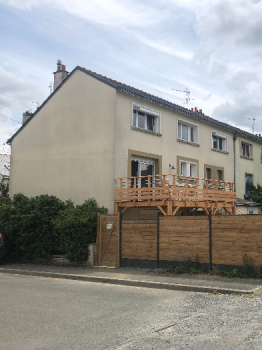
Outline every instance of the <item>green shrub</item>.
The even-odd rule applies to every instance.
[[[68,260],[72,262],[82,263],[88,259],[88,245],[91,243],[96,241],[97,219],[97,214],[107,214],[108,210],[103,207],[99,207],[95,199],[90,199],[85,201],[82,205],[78,205],[74,206],[72,202],[68,202],[68,205],[66,209],[60,213],[56,220],[55,228],[60,240],[60,249]]]
[[[22,194],[15,194],[13,200],[0,201],[0,231],[5,234],[8,252],[8,256],[21,259],[29,259],[37,258],[50,259],[59,246],[59,238],[54,233],[54,220],[60,211],[66,209],[66,204],[55,196],[43,195],[30,198],[27,197]]]

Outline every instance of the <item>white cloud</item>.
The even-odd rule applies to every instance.
[[[128,1],[112,0],[0,0],[3,4],[23,9],[23,17],[27,17],[31,13],[30,21],[36,16],[42,14],[41,37],[53,46],[42,52],[41,70],[38,66],[34,51],[42,48],[41,42],[35,47],[26,46],[28,57],[22,55],[10,63],[15,55],[1,50],[0,59],[6,72],[12,72],[17,81],[11,79],[6,86],[10,85],[12,94],[28,101],[37,100],[44,95],[40,89],[36,93],[33,87],[43,85],[46,93],[51,75],[50,66],[54,55],[59,54],[64,63],[64,55],[73,68],[77,63],[123,82],[137,84],[137,87],[178,103],[183,103],[183,98],[172,95],[170,88],[182,89],[187,85],[196,99],[192,105],[202,108],[205,113],[223,120],[236,123],[244,116],[255,113],[258,121],[256,125],[262,129],[262,121],[259,115],[262,84],[262,61],[261,32],[262,2],[241,0],[160,0],[146,1],[132,0]],[[22,62],[21,69],[15,69],[16,61]],[[26,78],[30,75],[30,81]]]

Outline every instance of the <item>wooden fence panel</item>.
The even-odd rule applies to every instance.
[[[230,265],[234,265],[243,266],[243,260],[242,255],[246,253],[248,257],[252,257],[254,266],[258,266],[262,261],[262,215],[232,215],[228,216],[212,216],[212,240],[213,264]]]
[[[201,263],[209,263],[209,226],[208,217],[171,217],[165,216],[160,218],[159,229],[160,229],[159,248],[159,259],[162,261],[185,261],[189,256],[192,261],[194,261],[197,254]]]
[[[156,260],[157,252],[157,224],[156,220],[122,220],[121,247],[121,258],[126,259]]]
[[[242,255],[246,253],[250,259],[251,256],[255,267],[262,263],[262,215],[226,215],[224,216],[212,216],[212,248],[213,264],[220,265],[243,266],[243,260]],[[209,220],[208,216],[195,217],[161,216],[159,219],[159,260],[170,262],[181,262],[190,257],[191,261],[195,260],[196,255],[198,255],[200,263],[209,263]],[[157,220],[122,220],[121,229],[121,259],[146,260],[157,261]],[[117,215],[101,215],[99,219],[97,242],[97,259],[98,265],[119,266],[119,223]],[[109,221],[113,223],[112,230],[108,230],[106,226]]]

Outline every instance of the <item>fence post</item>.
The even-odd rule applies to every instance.
[[[119,266],[120,268],[122,264],[121,263],[121,251],[122,247],[121,247],[122,231],[122,213],[119,213]]]
[[[158,212],[157,215],[157,268],[159,268],[159,220],[160,212]]]
[[[210,271],[212,271],[212,211],[209,211],[209,259],[210,267]]]

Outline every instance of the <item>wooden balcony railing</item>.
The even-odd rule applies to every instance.
[[[127,207],[156,206],[162,208],[162,212],[166,214],[171,215],[181,207],[201,207],[206,209],[211,207],[216,208],[221,207],[235,209],[236,195],[234,191],[234,183],[230,182],[177,175],[153,175],[151,176],[129,177],[116,179],[116,187],[114,191],[114,199],[117,208],[122,207]],[[167,211],[161,207],[165,206],[169,208]],[[171,211],[170,207],[172,207],[172,214]]]

